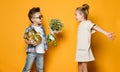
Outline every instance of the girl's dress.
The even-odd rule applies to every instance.
[[[77,43],[76,54],[76,59],[75,60],[79,62],[85,62],[94,61],[94,57],[91,50],[90,46],[91,42],[91,34],[95,32],[95,30],[91,30],[94,25],[90,20],[85,20],[87,21],[83,21],[79,24],[78,31]]]

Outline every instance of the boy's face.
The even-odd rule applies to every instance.
[[[42,16],[40,12],[36,12],[35,15],[34,13],[31,19],[33,22],[34,23],[41,24],[42,22]]]

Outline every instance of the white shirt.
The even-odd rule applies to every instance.
[[[31,25],[34,27],[35,31],[40,33],[40,35],[42,38],[42,42],[36,46],[36,53],[45,53],[44,48],[44,42],[42,34],[43,36],[42,32],[43,34],[41,27],[42,26],[35,26]]]

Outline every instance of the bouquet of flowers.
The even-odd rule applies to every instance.
[[[48,45],[52,40],[54,42],[54,46],[58,45],[56,43],[56,39],[54,35],[54,33],[58,33],[62,31],[63,25],[59,19],[51,19],[49,24],[50,32],[47,37],[47,39]]]
[[[36,45],[37,43],[37,45],[41,43],[42,39],[39,32],[36,32],[34,28],[30,30],[29,30],[27,34],[27,38],[28,40],[32,40],[33,39],[35,43]]]

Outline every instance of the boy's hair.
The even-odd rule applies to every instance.
[[[38,7],[33,7],[33,8],[29,10],[28,16],[30,21],[33,23],[31,19],[34,13],[35,15],[36,12],[40,12],[40,8]]]
[[[87,19],[89,12],[89,5],[88,4],[84,4],[80,7],[77,7],[76,10],[78,10],[78,11],[83,13],[85,18],[86,19]]]

